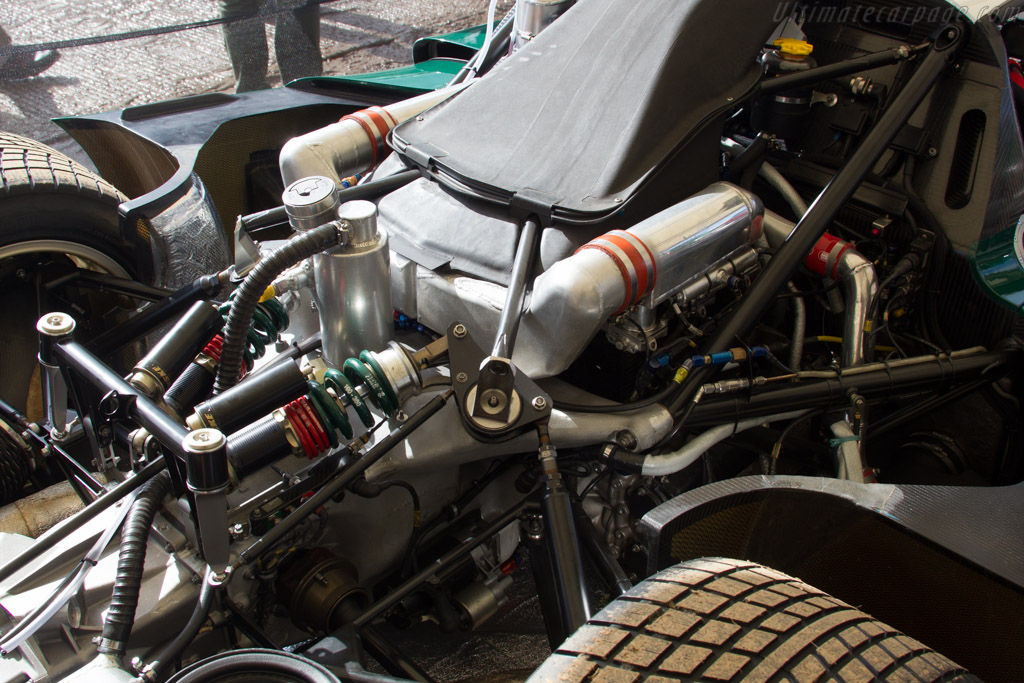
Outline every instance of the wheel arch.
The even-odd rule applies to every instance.
[[[965,665],[985,680],[1012,680],[1024,667],[1024,653],[1016,645],[1024,633],[1024,583],[1022,579],[1024,487],[978,488],[860,484],[808,477],[748,477],[715,483],[682,495],[650,511],[641,522],[649,547],[649,574],[681,560],[707,556],[735,557],[753,561],[796,576],[860,608]]]

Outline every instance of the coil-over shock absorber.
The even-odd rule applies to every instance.
[[[184,415],[199,401],[211,392],[219,363],[223,340],[222,335],[218,333],[207,342],[201,351],[185,369],[164,395],[164,401],[180,415]],[[252,324],[247,335],[240,377],[251,371],[256,360],[265,355],[267,345],[272,344],[281,332],[288,327],[290,320],[285,308],[275,297],[271,296],[260,302],[254,311]],[[223,321],[227,319],[233,301],[234,293],[217,308]]]
[[[342,438],[351,439],[355,433],[349,415],[350,410],[366,428],[372,427],[375,421],[369,406],[374,406],[389,418],[399,411],[401,399],[420,392],[422,385],[416,355],[392,341],[386,349],[378,353],[363,350],[358,356],[345,360],[340,370],[332,368],[326,370],[322,382],[312,379],[306,382],[307,393],[290,401],[263,418],[231,435],[228,440],[228,457],[237,474],[242,475],[289,454],[302,455],[311,458],[339,447]],[[206,403],[214,403],[219,399],[215,398]]]
[[[282,331],[287,328],[290,323],[289,317],[284,307],[277,298],[271,295],[258,303],[253,313],[253,319],[246,337],[246,345],[243,353],[244,369],[242,376],[253,369],[254,363],[266,353],[266,346],[275,342]],[[226,322],[231,309],[235,294],[233,292],[224,303],[219,306],[219,311]],[[218,363],[219,361],[219,347],[223,345],[223,337],[218,334],[214,339],[219,340],[218,349]]]

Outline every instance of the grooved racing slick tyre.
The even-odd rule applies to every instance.
[[[688,561],[652,576],[610,604],[567,639],[528,681],[725,681],[734,682],[773,681],[928,681],[979,682],[961,667],[899,631],[797,579],[753,563],[729,559],[714,558]]]
[[[13,134],[0,132],[0,308],[5,312],[0,331],[0,395],[19,410],[27,411],[31,419],[41,418],[35,389],[37,340],[35,324],[44,309],[63,310],[73,315],[79,323],[77,335],[84,340],[121,320],[134,303],[124,297],[72,285],[42,292],[42,284],[81,268],[125,278],[134,278],[140,265],[127,257],[118,226],[118,205],[128,199],[113,186],[68,157],[41,143]]]

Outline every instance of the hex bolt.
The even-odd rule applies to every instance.
[[[453,331],[454,336],[459,339],[467,337],[468,331],[464,324],[459,323],[454,326]]]
[[[456,381],[460,383],[464,383],[468,381],[468,377],[467,373],[463,372],[459,372],[456,376]]]
[[[639,444],[636,436],[629,430],[621,430],[616,435],[616,439],[619,444],[626,449],[633,450],[637,448]]]
[[[547,408],[547,403],[544,397],[538,396],[533,399],[532,405],[535,410],[542,411]]]

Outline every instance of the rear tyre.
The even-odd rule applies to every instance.
[[[654,575],[610,604],[567,639],[528,681],[797,681],[936,681],[981,682],[957,664],[893,628],[799,580],[757,564],[731,559],[714,558],[689,561]]]
[[[34,389],[35,355],[38,344],[34,322],[48,310],[65,310],[77,319],[80,339],[87,339],[117,322],[134,303],[124,298],[90,289],[71,286],[41,292],[41,284],[81,267],[131,279],[139,272],[153,272],[128,256],[118,228],[118,205],[128,199],[105,181],[70,158],[45,145],[14,134],[0,133],[0,307],[5,314],[0,330],[0,396],[33,419],[41,418]]]

